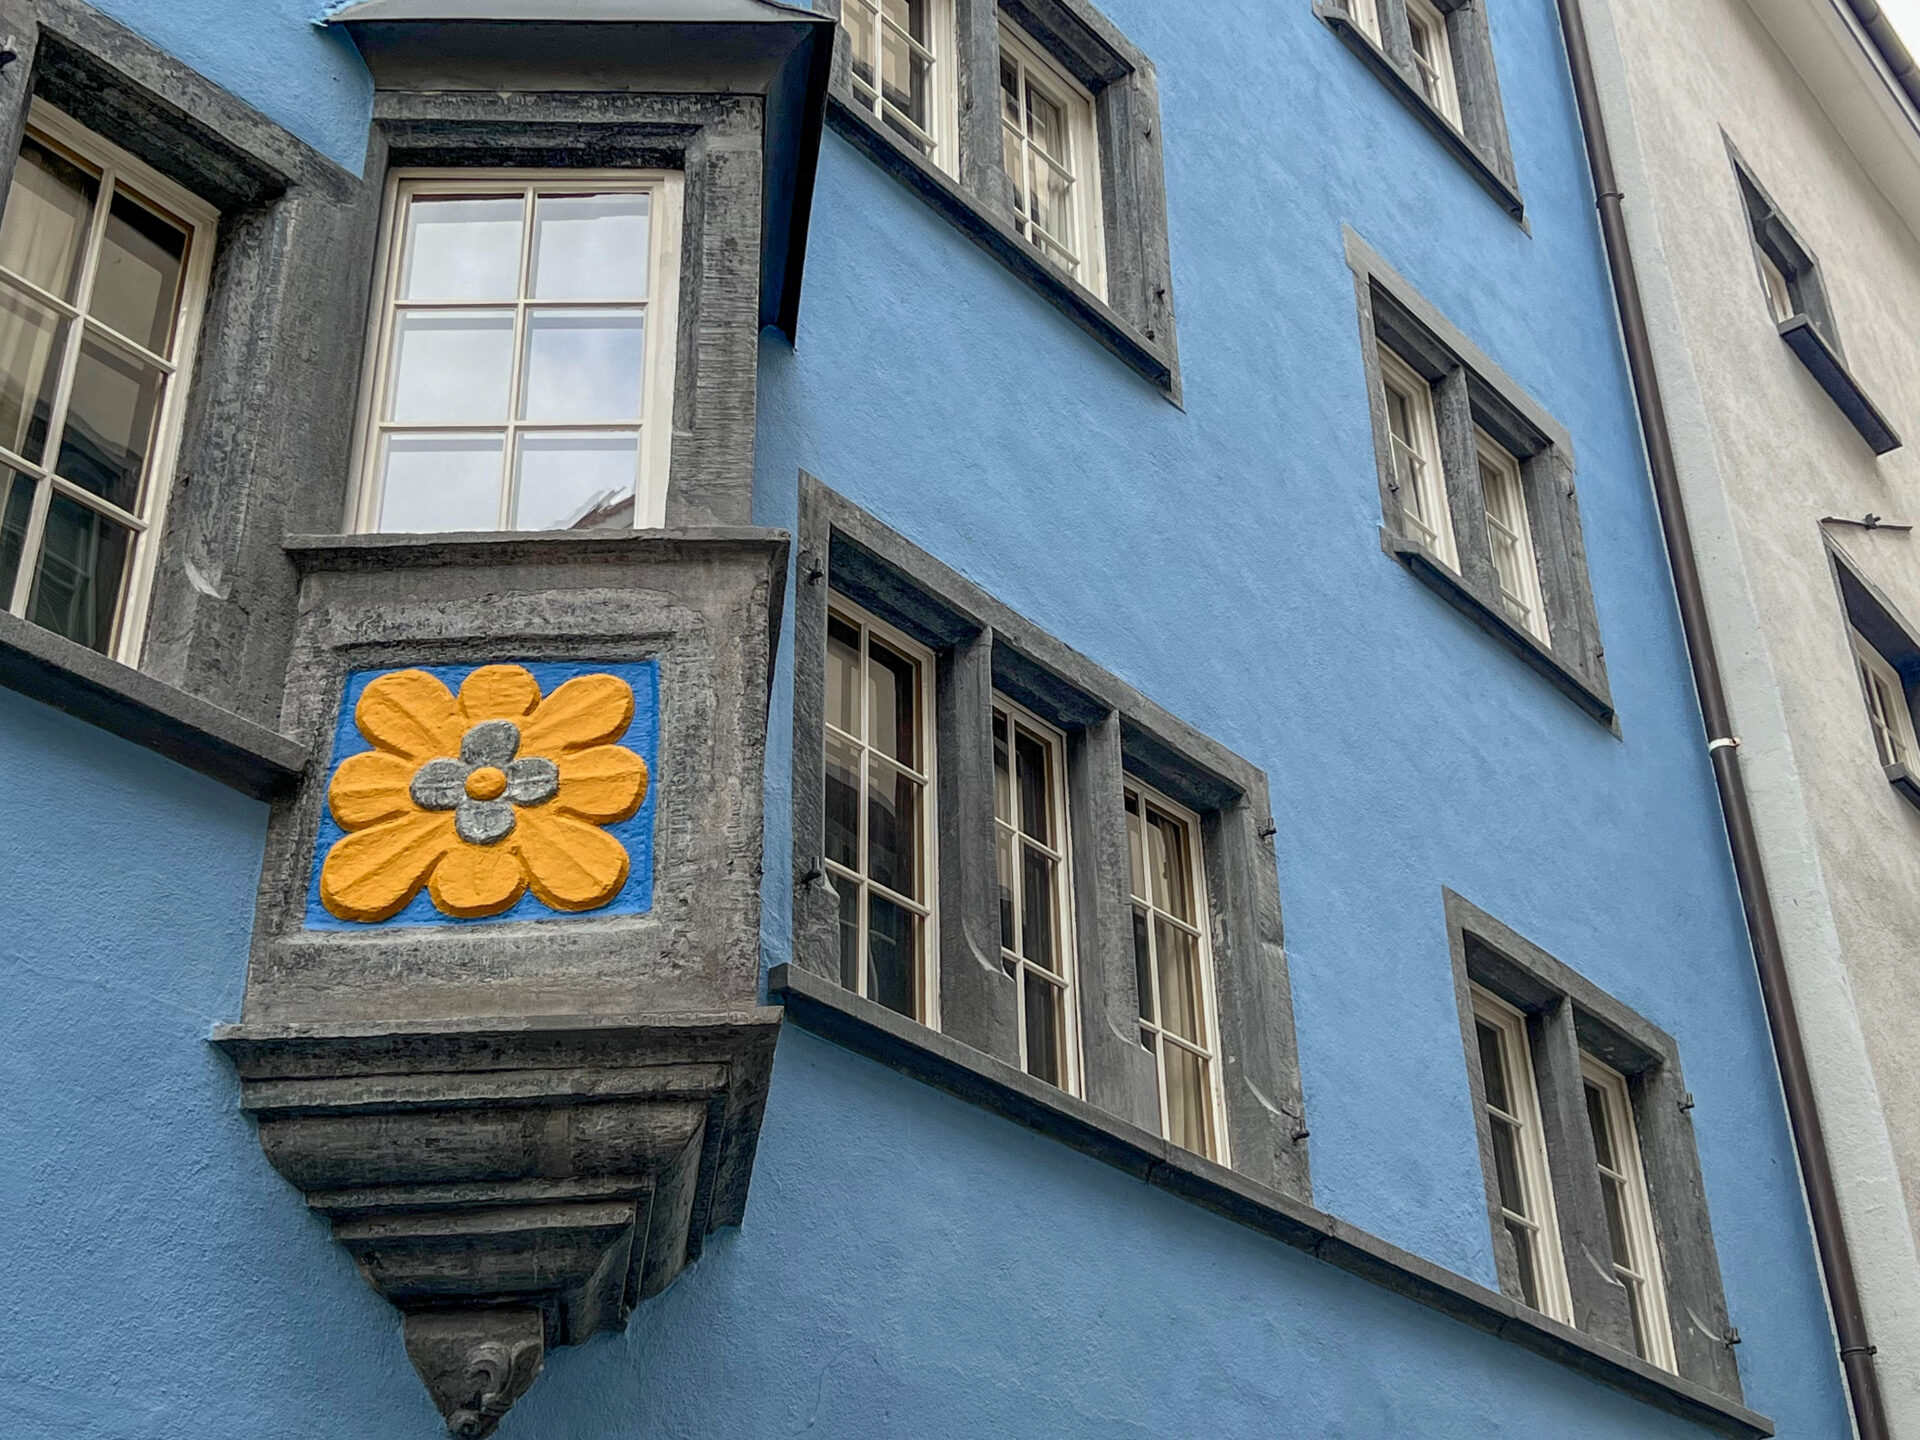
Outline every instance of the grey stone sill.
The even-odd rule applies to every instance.
[[[1905,764],[1892,764],[1883,767],[1887,780],[1902,797],[1917,808],[1920,808],[1920,777],[1916,777]]]
[[[302,573],[468,565],[501,565],[631,560],[636,550],[696,552],[721,547],[765,550],[784,576],[785,555],[790,536],[785,530],[748,526],[718,526],[669,529],[529,532],[504,531],[382,534],[295,535],[286,538],[285,552]]]
[[[1791,317],[1777,326],[1781,337],[1877,455],[1883,455],[1901,447],[1903,441],[1860,386],[1808,316],[1803,314]]]
[[[1347,11],[1332,0],[1314,0],[1314,13],[1366,64],[1515,221],[1526,227],[1524,203],[1516,188],[1457,127],[1438,111],[1417,86],[1365,32],[1355,25]]]
[[[1381,528],[1382,547],[1412,573],[1441,593],[1450,603],[1502,640],[1522,659],[1568,695],[1585,712],[1618,734],[1617,717],[1606,685],[1589,680],[1531,634],[1514,624],[1500,609],[1472,589],[1462,577],[1419,542]]]
[[[1172,364],[1166,353],[1105,302],[1060,272],[1002,219],[981,208],[950,176],[907,147],[864,110],[835,91],[828,96],[828,121],[838,132],[1081,327],[1107,349],[1172,398],[1177,386]]]
[[[14,615],[0,611],[0,684],[65,712],[258,799],[269,799],[291,787],[305,767],[308,751],[293,740]]]
[[[1062,1142],[1133,1176],[1413,1301],[1527,1349],[1649,1404],[1726,1435],[1750,1440],[1775,1434],[1769,1418],[1574,1330],[1327,1214],[1149,1134],[1001,1062],[793,965],[781,965],[769,972],[769,998],[784,1003],[787,1019],[822,1037]]]

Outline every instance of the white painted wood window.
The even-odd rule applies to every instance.
[[[996,696],[992,720],[995,772],[995,820],[1002,964],[1016,983],[1021,1063],[1030,1075],[1068,1091],[1077,1089],[1078,1037],[1075,994],[1064,738],[1059,731],[1005,697]]]
[[[1176,1144],[1224,1164],[1228,1163],[1218,1062],[1217,1021],[1198,817],[1130,778],[1125,791],[1141,1045],[1155,1057],[1163,1136]]]
[[[855,97],[913,149],[948,173],[957,173],[957,90],[954,72],[957,38],[952,0],[843,0],[841,22],[850,39],[850,77]]]
[[[35,99],[0,221],[0,606],[71,640],[133,665],[138,660],[218,226],[217,211],[59,111]]]
[[[1477,985],[1471,994],[1486,1110],[1490,1128],[1501,1221],[1515,1248],[1523,1299],[1527,1305],[1563,1322],[1572,1323],[1572,1308],[1550,1180],[1544,1130],[1534,1082],[1531,1049],[1523,1013]]]
[[[1502,610],[1511,621],[1544,643],[1549,639],[1545,610],[1519,461],[1486,432],[1476,430],[1477,463],[1484,496],[1490,550]]]
[[[683,178],[672,172],[397,172],[390,185],[358,450],[361,477],[354,528],[385,532],[624,529],[662,526],[670,452]]]
[[[1797,312],[1791,283],[1783,268],[1763,245],[1756,244],[1755,249],[1770,313],[1776,324],[1792,319]]]
[[[1459,566],[1441,459],[1431,384],[1384,344],[1378,350],[1393,457],[1393,485],[1409,537],[1422,543],[1440,562],[1455,570]]]
[[[1857,668],[1878,753],[1883,766],[1901,765],[1912,769],[1915,763],[1916,745],[1912,714],[1907,702],[1905,685],[1898,672],[1859,631],[1851,631],[1851,637]]]
[[[1625,1077],[1593,1057],[1581,1055],[1586,1109],[1593,1140],[1607,1221],[1614,1273],[1628,1294],[1636,1352],[1648,1362],[1670,1371],[1677,1369],[1656,1234],[1629,1089]]]
[[[935,888],[933,656],[925,647],[858,608],[836,599],[829,610],[826,665],[825,790],[825,868],[839,899],[840,977],[845,988],[931,1027],[938,1027],[934,963],[933,900]]]
[[[1356,25],[1378,45],[1382,41],[1377,0],[1346,0],[1348,12]]]
[[[1019,28],[1003,19],[1000,34],[1000,77],[1004,162],[1015,194],[1015,226],[1050,262],[1098,296],[1105,298],[1104,250],[1095,103],[1092,94]]]
[[[1462,124],[1454,62],[1444,14],[1428,0],[1406,0],[1409,36],[1415,70],[1422,91],[1430,103],[1457,129]]]

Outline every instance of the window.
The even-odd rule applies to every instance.
[[[82,645],[128,661],[136,661],[166,503],[217,221],[215,211],[51,107],[34,102],[0,224],[0,604]]]
[[[1456,569],[1458,564],[1438,440],[1431,385],[1394,352],[1383,348],[1380,353],[1381,377],[1384,388],[1392,452],[1393,488],[1398,497],[1404,522],[1410,535],[1429,549],[1440,562]]]
[[[1064,736],[1003,696],[996,701],[993,718],[995,824],[1002,964],[1015,980],[1021,1065],[1029,1074],[1063,1089],[1073,1090],[1073,1053],[1078,1033],[1071,976],[1073,947],[1067,842]]]
[[[1461,120],[1455,73],[1445,18],[1428,0],[1405,0],[1413,62],[1423,96],[1451,123],[1457,127]]]
[[[1095,294],[1104,296],[1098,156],[1092,96],[1011,24],[1003,23],[1001,31],[1000,83],[1006,171],[1013,182],[1016,230],[1055,264]]]
[[[664,524],[674,354],[680,183],[678,175],[588,172],[532,176],[440,172],[399,176],[392,187],[362,438],[359,529],[383,532],[626,529]]]
[[[1354,21],[1377,46],[1382,40],[1379,13],[1376,0],[1348,0],[1348,7]]]
[[[1766,249],[1759,248],[1757,258],[1770,314],[1776,324],[1785,323],[1799,312],[1793,293],[1792,284],[1780,265]]]
[[[949,154],[953,87],[951,56],[955,39],[950,0],[844,0],[841,20],[850,37],[850,78],[855,96],[878,120],[922,156],[951,172],[957,167]]]
[[[1629,1090],[1625,1077],[1591,1056],[1583,1056],[1584,1096],[1604,1205],[1614,1273],[1626,1289],[1636,1353],[1651,1363],[1673,1371],[1675,1365],[1658,1250]]]
[[[1876,747],[1883,767],[1904,766],[1912,769],[1916,747],[1911,711],[1907,701],[1905,685],[1897,671],[1856,629],[1851,634],[1856,663]]]
[[[1484,431],[1476,431],[1476,449],[1489,536],[1490,553],[1503,610],[1520,627],[1541,640],[1548,638],[1535,554],[1519,466],[1515,458]]]
[[[825,866],[838,897],[839,971],[845,988],[924,1023],[934,1024],[929,967],[932,906],[932,738],[930,733],[932,656],[908,638],[862,612],[846,606],[830,613],[826,647],[826,711]]]
[[[1501,1221],[1514,1249],[1524,1303],[1566,1323],[1571,1321],[1572,1311],[1550,1181],[1542,1119],[1533,1084],[1533,1061],[1524,1014],[1477,986],[1472,997],[1485,1107],[1491,1132]]]

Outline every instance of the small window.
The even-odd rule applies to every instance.
[[[1793,318],[1798,311],[1792,292],[1792,284],[1780,265],[1766,249],[1760,247],[1757,251],[1763,286],[1770,314],[1777,325]]]
[[[1133,907],[1134,950],[1141,1016],[1140,1044],[1156,1058],[1163,1135],[1175,1144],[1225,1163],[1220,1154],[1213,985],[1200,867],[1197,820],[1186,810],[1136,784],[1125,791]]]
[[[1544,642],[1549,637],[1520,466],[1514,456],[1484,431],[1475,432],[1479,475],[1483,489],[1490,551],[1503,611],[1517,625]]]
[[[1487,1117],[1490,1124],[1501,1220],[1514,1248],[1524,1303],[1568,1324],[1572,1313],[1550,1181],[1544,1130],[1534,1085],[1531,1048],[1523,1013],[1476,986],[1471,996]]]
[[[0,222],[0,605],[83,646],[132,662],[137,658],[209,267],[217,215],[212,209],[52,108],[35,101]]]
[[[838,604],[829,612],[826,664],[825,803],[825,867],[838,898],[840,981],[849,990],[926,1024],[934,1025],[930,963],[932,939],[933,813],[932,656],[909,638],[863,612]]]
[[[1394,485],[1408,532],[1446,566],[1457,569],[1458,563],[1441,459],[1431,385],[1394,352],[1382,346],[1379,353],[1393,456]]]
[[[1075,996],[1072,978],[1074,945],[1072,933],[1063,735],[1022,708],[999,696],[993,714],[995,820],[1002,964],[1015,981],[1021,1064],[1029,1074],[1063,1089],[1075,1090]]]
[[[845,0],[841,18],[850,38],[850,76],[855,98],[913,150],[951,173],[957,169],[951,156],[954,31],[951,0]]]
[[[1377,0],[1348,0],[1348,10],[1356,24],[1377,44],[1381,44],[1382,36]]]
[[[1583,1055],[1584,1095],[1604,1205],[1614,1273],[1627,1293],[1636,1352],[1650,1363],[1672,1372],[1676,1367],[1659,1254],[1629,1089],[1625,1077],[1592,1057]]]
[[[1882,766],[1903,766],[1913,770],[1916,745],[1911,710],[1907,702],[1905,685],[1898,672],[1864,636],[1854,629],[1851,634],[1857,668],[1875,742]]]
[[[1462,124],[1456,78],[1445,16],[1427,0],[1406,0],[1412,60],[1425,98],[1456,128]]]
[[[1016,229],[1054,264],[1095,294],[1105,297],[1099,162],[1092,95],[1015,26],[1002,21],[1000,78],[1005,168],[1013,183]]]
[[[670,448],[680,184],[677,174],[585,173],[512,180],[471,173],[403,176],[393,189],[363,434],[359,529],[381,532],[626,529],[663,525]]]

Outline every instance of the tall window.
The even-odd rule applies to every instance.
[[[1501,606],[1511,621],[1541,640],[1547,639],[1547,626],[1520,467],[1514,456],[1484,431],[1476,433],[1478,468],[1484,494],[1491,557],[1497,581]]]
[[[1347,0],[1348,12],[1356,24],[1378,45],[1381,41],[1380,23],[1376,0]]]
[[[1055,265],[1094,293],[1104,295],[1099,169],[1093,96],[1022,32],[1002,22],[1000,75],[1005,167],[1015,190],[1016,228]]]
[[[403,176],[393,190],[363,436],[359,527],[376,531],[578,530],[662,525],[670,446],[680,183],[678,175],[588,172],[536,177],[471,173]]]
[[[1141,1016],[1140,1041],[1156,1058],[1163,1136],[1177,1144],[1225,1164],[1218,1113],[1214,1006],[1197,821],[1190,813],[1135,783],[1125,791],[1130,860],[1134,945]]]
[[[1781,265],[1766,248],[1755,246],[1769,312],[1777,325],[1793,318],[1797,312],[1791,282]]]
[[[1061,734],[1009,701],[999,700],[993,714],[996,836],[1002,963],[1016,982],[1022,1065],[1030,1074],[1064,1089],[1072,1089],[1073,1045],[1078,1030],[1073,1018],[1069,874],[1066,856],[1066,801]]]
[[[1878,753],[1883,766],[1899,765],[1913,767],[1916,753],[1915,732],[1904,683],[1898,672],[1862,634],[1853,630],[1852,639],[1858,672]]]
[[[1457,128],[1462,122],[1451,48],[1444,15],[1428,0],[1407,0],[1407,14],[1412,57],[1421,88],[1429,102]]]
[[[851,77],[854,94],[876,117],[927,159],[951,172],[958,169],[952,156],[953,56],[955,37],[951,0],[843,0],[842,23],[850,37]]]
[[[131,662],[137,659],[145,613],[218,217],[215,211],[59,112],[35,101],[0,221],[0,605],[80,644]]]
[[[1614,1274],[1628,1294],[1636,1353],[1651,1363],[1673,1371],[1675,1362],[1658,1249],[1629,1091],[1624,1077],[1592,1057],[1583,1055],[1584,1093],[1608,1227]]]
[[[1529,1306],[1570,1324],[1572,1312],[1551,1188],[1543,1126],[1534,1085],[1531,1049],[1523,1013],[1476,986],[1471,997],[1502,1223],[1514,1246],[1523,1298]]]
[[[1457,568],[1458,562],[1439,447],[1431,384],[1392,351],[1382,346],[1378,351],[1392,443],[1394,485],[1409,533],[1448,567]]]
[[[837,603],[829,614],[826,673],[825,795],[825,864],[839,901],[841,979],[846,988],[928,1025],[934,1024],[930,970],[933,818],[932,655],[908,638],[855,608]]]

